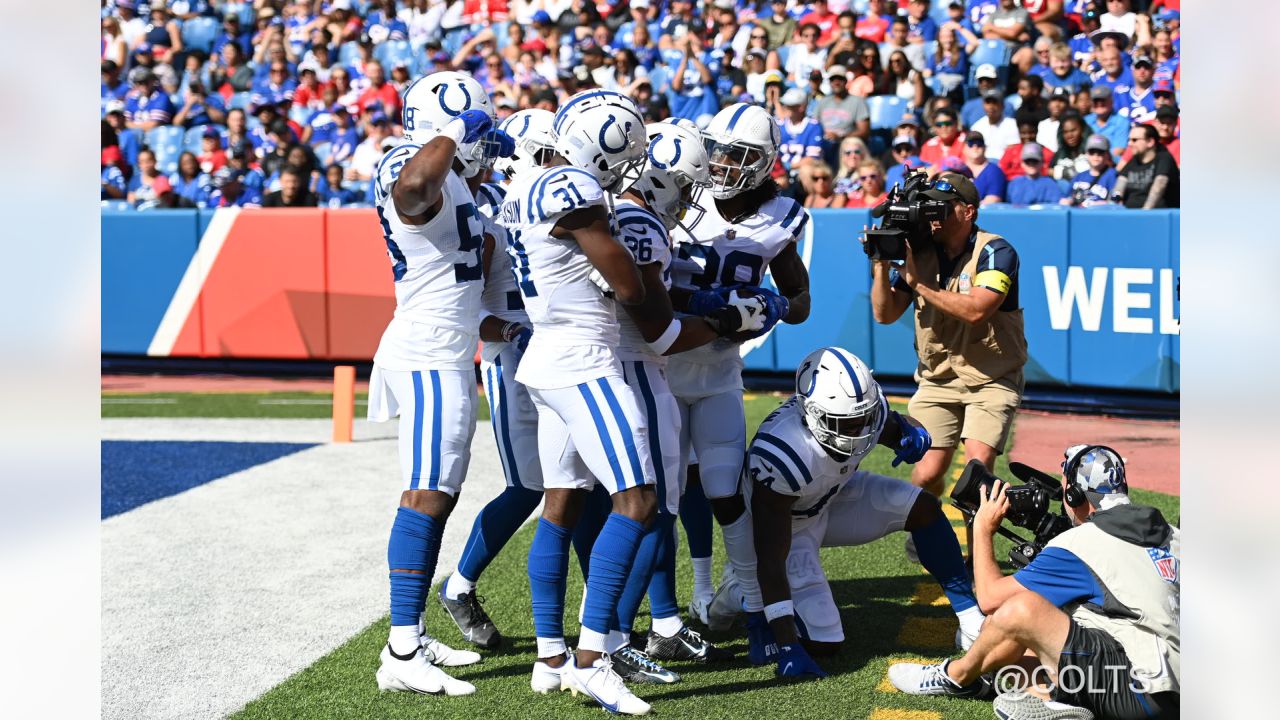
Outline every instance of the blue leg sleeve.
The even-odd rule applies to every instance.
[[[957,538],[949,520],[939,511],[937,517],[924,528],[912,531],[912,535],[920,562],[939,584],[948,598],[954,611],[959,612],[977,605],[971,582],[965,566],[962,552]]]
[[[546,638],[559,638],[563,636],[563,620],[570,537],[570,531],[541,517],[528,555],[528,571],[532,600],[532,607],[536,636]]]
[[[477,581],[484,570],[497,555],[541,500],[542,492],[512,486],[507,488],[485,506],[477,516],[459,562],[458,571],[462,576],[473,583]]]
[[[387,552],[390,582],[391,625],[417,625],[424,609],[428,590],[436,567],[443,529],[443,523],[409,508],[401,507],[397,512],[390,535]]]
[[[573,531],[573,544],[580,566],[583,578],[589,577],[590,558],[593,546],[612,509],[612,500],[607,490],[598,483],[588,496],[579,520]]]
[[[661,527],[657,557],[648,589],[652,618],[675,617],[678,613],[678,602],[676,596],[676,555],[677,545],[674,529],[675,517],[664,512],[659,512],[655,524]]]
[[[690,558],[708,558],[712,556],[713,540],[712,512],[708,501],[701,487],[701,483],[691,481],[686,488],[685,493],[681,500],[679,515],[688,540]]]
[[[656,564],[664,547],[663,536],[670,534],[673,517],[664,513],[658,516],[650,528],[642,535],[633,564],[617,606],[616,615],[616,629],[629,634],[633,627],[636,614],[650,585],[656,569]]]
[[[587,600],[583,617],[583,627],[605,635],[615,622],[617,608],[644,532],[643,524],[618,513],[610,513],[591,552],[590,571],[587,581]]]

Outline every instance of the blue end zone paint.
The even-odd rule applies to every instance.
[[[147,503],[180,493],[224,476],[310,448],[316,444],[295,443],[215,442],[187,441],[103,441],[102,446],[101,471],[101,498],[103,519],[125,512]]]

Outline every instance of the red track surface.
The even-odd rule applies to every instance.
[[[1064,449],[1073,444],[1092,443],[1108,445],[1119,451],[1126,459],[1128,481],[1136,487],[1177,495],[1180,487],[1179,476],[1180,424],[1176,421],[1137,420],[1088,415],[1053,414],[1034,411],[1020,411],[1015,439],[1009,454],[1012,459],[1052,473],[1058,469]],[[327,392],[332,390],[332,381],[328,379],[291,379],[263,378],[223,375],[196,375],[186,376],[104,375],[102,379],[102,393],[231,392]],[[357,380],[356,392],[367,392],[367,381]]]

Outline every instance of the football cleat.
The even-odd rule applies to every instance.
[[[439,594],[439,600],[459,629],[465,639],[475,645],[488,650],[496,649],[502,641],[502,636],[483,607],[484,599],[474,591],[460,594],[456,600],[449,599],[445,594],[445,585],[442,585]]]
[[[670,684],[680,681],[680,676],[656,663],[647,653],[631,646],[627,645],[610,654],[615,672],[627,682],[647,684]]]
[[[731,572],[726,572],[708,607],[707,616],[707,628],[713,632],[723,632],[730,629],[742,609],[743,595],[739,579]]]
[[[714,596],[714,591],[694,595],[687,608],[689,616],[706,626],[709,624],[708,611],[712,600]]]
[[[376,674],[379,691],[403,691],[427,694],[443,693],[449,696],[470,695],[477,689],[470,683],[450,677],[437,666],[428,661],[421,647],[417,648],[413,653],[403,656],[394,653],[388,643],[381,653],[381,665]]]
[[[421,638],[422,649],[425,656],[430,663],[443,667],[454,667],[470,665],[480,662],[482,658],[480,654],[469,650],[458,650],[452,648],[440,641],[424,634]]]
[[[546,694],[568,689],[568,680],[567,671],[573,661],[572,655],[566,651],[564,663],[557,667],[553,667],[540,660],[534,663],[530,684],[534,691],[541,694]]]
[[[647,638],[646,652],[650,657],[661,660],[674,661],[691,660],[704,663],[725,661],[734,657],[731,651],[717,647],[712,643],[702,638],[699,633],[685,626],[674,636],[666,637],[650,631]]]
[[[993,707],[996,717],[1002,720],[1093,720],[1094,716],[1089,710],[1052,701],[1047,701],[1025,692],[1013,692],[1001,695],[994,700]]]
[[[633,694],[625,685],[623,680],[613,668],[610,656],[606,654],[586,668],[577,668],[576,659],[572,659],[565,665],[569,688],[575,696],[580,692],[589,696],[609,712],[636,715],[646,714],[652,709],[650,705]]]
[[[991,687],[985,678],[980,678],[965,686],[960,686],[947,676],[946,669],[949,659],[940,663],[927,665],[916,663],[898,663],[890,666],[888,670],[888,678],[897,689],[905,693],[915,695],[940,695],[967,698],[983,698],[990,695]]]

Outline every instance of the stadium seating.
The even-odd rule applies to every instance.
[[[221,26],[218,20],[211,17],[196,17],[184,22],[182,28],[182,37],[183,43],[187,48],[200,50],[205,53],[209,53],[220,31]]]
[[[408,41],[387,41],[377,46],[373,54],[375,59],[382,63],[388,71],[399,62],[403,62],[408,66],[412,67],[415,57],[415,52]]]
[[[234,13],[238,16],[241,28],[251,28],[254,26],[256,14],[252,2],[248,2],[240,3],[232,2],[226,4],[223,10],[224,15],[230,13]]]
[[[321,166],[326,166],[328,165],[332,155],[332,144],[327,142],[318,144],[312,147],[317,159]]]
[[[870,117],[871,130],[891,130],[896,127],[909,107],[907,102],[903,97],[888,95],[880,95],[867,98]]]
[[[184,140],[184,128],[173,126],[159,126],[149,131],[146,136],[146,143],[155,153],[158,168],[162,173],[169,174],[177,170],[178,158],[182,151]]]
[[[349,41],[340,45],[337,64],[346,65],[350,65],[357,61],[359,57],[359,44],[354,41]]]
[[[981,40],[979,45],[969,56],[970,62],[973,67],[989,63],[994,65],[998,68],[1004,68],[1008,66],[1011,54],[1008,44],[1001,40],[995,39]]]
[[[251,106],[252,92],[245,91],[233,94],[227,104],[227,109],[243,109],[247,111]]]
[[[205,129],[209,127],[218,127],[213,125],[199,125],[191,128],[186,131],[183,139],[182,150],[199,154],[201,150],[202,138]]]

